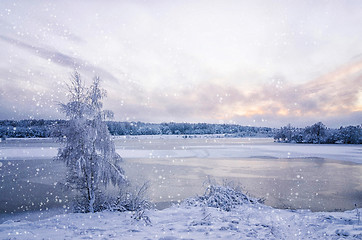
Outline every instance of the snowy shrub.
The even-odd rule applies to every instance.
[[[149,187],[148,183],[146,183],[138,189],[125,191],[120,191],[119,195],[113,200],[115,201],[111,201],[112,204],[107,208],[114,211],[143,211],[151,208],[151,204],[147,197],[147,191]]]
[[[72,204],[71,209],[72,207],[73,212],[78,213],[85,213],[90,212],[89,207],[89,200],[86,194],[77,194],[74,198]],[[93,212],[99,212],[107,209],[107,205],[104,203],[108,203],[110,200],[109,196],[104,195],[102,191],[98,191],[95,195],[96,197],[93,203]]]
[[[107,202],[112,204],[108,206],[107,209],[113,211],[130,211],[134,212],[133,217],[136,221],[144,220],[147,225],[151,224],[150,218],[146,215],[145,211],[151,208],[151,203],[147,197],[147,191],[149,187],[149,183],[145,183],[138,189],[126,191],[120,191],[119,195],[114,199]]]
[[[186,199],[185,204],[190,206],[205,206],[217,208],[221,209],[225,211],[231,211],[235,207],[239,205],[248,204],[262,203],[264,201],[261,199],[255,199],[250,197],[246,194],[242,192],[240,187],[236,187],[227,184],[221,185],[210,184],[206,189],[204,195],[193,198]]]
[[[109,211],[116,211],[123,212],[128,211],[133,212],[133,219],[138,220],[144,220],[147,224],[151,224],[151,220],[146,214],[146,210],[151,209],[152,205],[147,196],[147,191],[149,187],[148,183],[146,183],[139,188],[133,189],[129,186],[123,186],[120,190],[118,194],[103,194],[103,191],[99,192],[93,206],[94,212]],[[78,195],[73,202],[73,211],[81,213],[88,212],[87,200],[86,196],[82,195]]]

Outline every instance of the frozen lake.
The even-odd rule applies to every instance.
[[[307,145],[274,143],[272,139],[244,138],[193,138],[149,136],[150,137],[119,137],[115,139],[117,152],[125,159],[122,165],[132,183],[139,185],[146,181],[150,182],[149,196],[159,209],[183,199],[203,192],[204,184],[209,177],[220,182],[225,180],[240,184],[252,196],[265,198],[268,205],[280,208],[301,208],[316,211],[328,211],[354,209],[354,203],[362,207],[362,145]],[[51,160],[56,154],[58,145],[50,139],[10,139],[0,144],[0,222],[12,215],[26,214],[34,210],[42,217],[64,211],[67,207],[69,194],[63,191],[60,184],[65,170],[64,164]]]

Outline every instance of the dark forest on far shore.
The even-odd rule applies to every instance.
[[[319,122],[304,128],[297,128],[290,125],[279,128],[245,126],[234,124],[220,124],[198,123],[155,123],[133,122],[128,122],[106,121],[110,134],[117,136],[128,135],[183,135],[186,137],[189,135],[221,134],[227,137],[272,137],[277,142],[300,143],[335,144],[335,143],[346,144],[362,144],[362,129],[361,125],[353,126],[341,127],[337,129],[327,128],[323,123]],[[57,125],[65,124],[67,120],[46,120],[42,119],[38,120],[30,119],[32,120],[0,120],[0,136],[2,140],[9,138],[44,138],[53,137],[54,130]]]

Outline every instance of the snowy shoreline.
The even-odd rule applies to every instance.
[[[35,222],[22,221],[16,222],[9,221],[0,225],[0,239],[130,239],[154,239],[165,240],[188,239],[362,239],[362,225],[358,223],[357,209],[345,212],[319,212],[313,213],[307,210],[301,210],[295,211],[275,209],[261,204],[244,204],[228,212],[209,207],[198,207],[174,206],[161,211],[149,210],[145,213],[152,223],[148,224],[142,220],[133,220],[131,212],[106,212],[82,214],[70,213]],[[360,213],[362,209],[358,209]]]

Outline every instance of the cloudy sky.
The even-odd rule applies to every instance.
[[[330,127],[362,123],[362,2],[357,0],[343,1],[196,1],[150,1],[8,1],[0,1],[0,119],[65,118],[58,110],[57,103],[66,101],[66,89],[64,85],[74,69],[78,69],[84,80],[90,82],[94,75],[99,75],[108,94],[104,107],[114,111],[116,120],[120,121],[237,123],[242,125],[271,126],[279,127],[288,123],[298,126],[305,126],[321,120]]]

